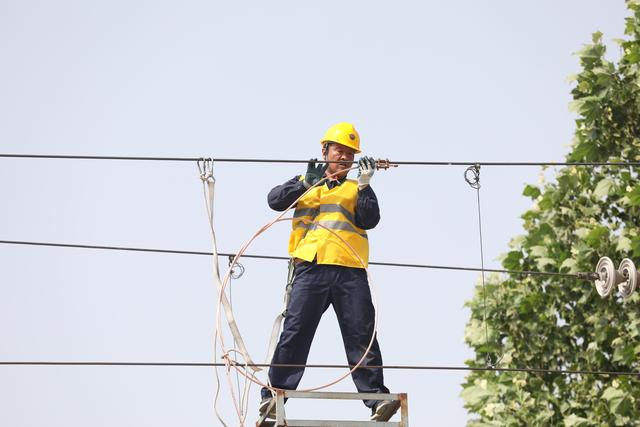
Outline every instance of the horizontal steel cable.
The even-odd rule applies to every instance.
[[[517,368],[497,367],[441,366],[419,365],[367,365],[358,367],[358,369],[379,369],[412,370],[457,371],[480,371],[513,372],[568,375],[602,375],[633,377],[640,379],[640,372],[623,371],[555,369],[541,368]],[[107,366],[138,367],[142,366],[151,367],[225,367],[226,363],[196,362],[124,362],[102,361],[0,361],[0,366]],[[254,367],[301,368],[340,369],[353,369],[355,366],[340,364],[253,364]],[[237,366],[246,366],[241,364]]]
[[[0,240],[0,244],[20,245],[69,248],[124,251],[192,255],[199,255],[212,256],[213,252],[146,248],[90,245],[61,243],[5,240]],[[577,278],[583,280],[594,280],[599,278],[596,272],[572,273],[509,270],[501,269],[489,269],[485,268],[484,272],[491,272],[511,274],[546,276],[569,278]],[[368,264],[381,266],[414,268],[437,269],[461,271],[467,271],[482,272],[483,268],[452,266],[387,262],[380,262],[372,261]],[[252,255],[244,254],[244,258],[280,260],[287,260],[290,258],[283,256],[261,255]],[[219,253],[220,256],[235,257],[234,253]]]
[[[73,155],[29,154],[0,154],[0,158],[62,159],[77,160],[121,160],[144,161],[178,161],[195,162],[201,160],[209,160],[220,163],[293,163],[306,164],[310,160],[296,159],[271,159],[237,158],[171,157],[145,156],[107,156]],[[589,166],[593,167],[602,166],[610,166],[623,167],[640,166],[640,162],[478,162],[442,161],[388,161],[392,165],[440,166],[470,166],[474,165],[485,166]],[[319,163],[349,163],[338,161],[329,162],[320,160]],[[357,163],[356,161],[350,163]]]

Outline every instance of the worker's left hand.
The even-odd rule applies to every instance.
[[[316,165],[317,160],[319,159],[315,158],[309,160],[307,167],[307,171],[304,179],[303,184],[307,189],[314,185],[324,177],[328,165],[320,163],[321,164]]]
[[[364,188],[369,185],[371,178],[374,174],[376,169],[376,163],[374,158],[365,156],[361,158],[358,162],[359,167],[358,176],[358,185],[360,189]]]

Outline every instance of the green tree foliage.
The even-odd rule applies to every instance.
[[[467,303],[472,312],[465,331],[465,341],[475,350],[476,358],[466,362],[471,367],[485,367],[487,354],[503,354],[500,367],[522,367],[579,370],[640,371],[640,294],[637,290],[631,298],[624,300],[620,296],[599,297],[592,282],[539,276],[491,275],[486,284],[488,342],[485,338],[483,288],[478,286],[473,300]],[[512,240],[501,262],[505,269],[571,272],[593,271],[600,256],[609,256],[617,264],[626,256],[640,264],[640,187],[637,168],[571,166],[558,170],[552,183],[525,186],[523,194],[533,200],[533,206],[522,215],[526,234]],[[498,372],[471,372],[466,378],[461,395],[472,418],[468,426],[512,426],[535,425],[584,426],[617,426],[640,425],[640,378]],[[606,60],[601,33],[594,33],[592,42],[578,53],[582,70],[575,78],[571,107],[577,114],[574,144],[566,160],[572,162],[619,162],[640,161],[640,0],[626,0],[631,15],[626,19],[625,40],[618,40],[622,54],[617,64]]]

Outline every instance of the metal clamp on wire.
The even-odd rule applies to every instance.
[[[474,165],[470,166],[465,170],[464,175],[465,180],[472,188],[476,189],[480,189],[480,167],[479,163]]]
[[[576,272],[576,277],[582,280],[593,281],[600,280],[601,278],[600,274],[599,274],[595,272],[578,272],[577,274]]]
[[[209,179],[213,179],[213,158],[200,158],[197,162],[198,167],[200,175],[200,179],[204,182]]]
[[[238,262],[235,263],[235,267],[233,261],[235,257],[235,255],[229,255],[228,260],[228,265],[231,270],[230,271],[230,275],[231,279],[239,279],[245,272],[245,267],[241,264]]]
[[[391,167],[398,167],[398,165],[397,164],[393,164],[388,160],[390,159],[379,159],[377,160],[376,161],[376,169],[380,170],[381,169],[387,170]]]

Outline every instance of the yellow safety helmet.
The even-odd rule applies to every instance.
[[[360,153],[360,138],[358,133],[352,123],[341,122],[330,127],[325,134],[323,139],[321,141],[321,145],[330,142],[337,143],[353,149],[356,153]]]

